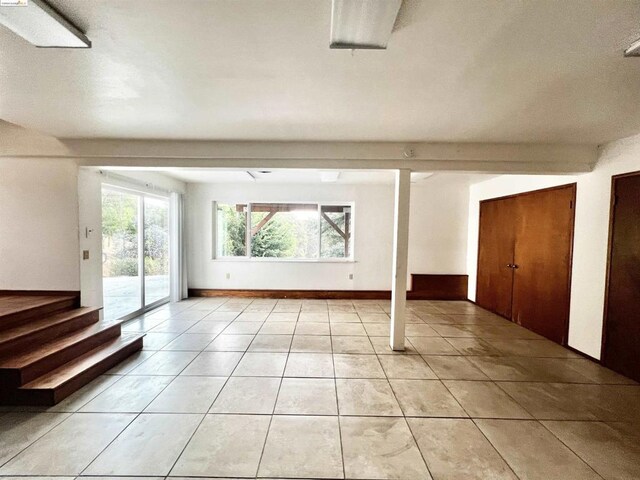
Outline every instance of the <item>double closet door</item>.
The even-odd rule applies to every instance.
[[[573,184],[565,186],[525,193],[513,196],[487,200],[480,203],[480,217],[478,271],[476,302],[483,307],[560,344],[566,344],[568,327],[575,196],[577,187]]]

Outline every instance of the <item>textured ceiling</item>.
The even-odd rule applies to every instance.
[[[59,0],[51,2],[87,33],[93,44],[92,50],[37,49],[0,26],[0,119],[62,137],[98,137],[168,139],[307,140],[599,143],[640,132],[640,58],[624,59],[621,51],[640,34],[640,0],[500,0],[406,0],[386,51],[329,50],[330,0]]]

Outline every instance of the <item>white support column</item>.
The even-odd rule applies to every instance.
[[[405,317],[407,282],[408,244],[410,201],[410,169],[405,169],[396,170],[395,189],[394,230],[392,281],[391,320],[390,348],[395,351],[403,351],[405,347]]]

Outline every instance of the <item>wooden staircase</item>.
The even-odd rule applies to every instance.
[[[143,335],[121,335],[120,323],[99,322],[99,308],[85,307],[80,308],[78,296],[67,295],[0,295],[0,405],[54,405],[118,363],[142,348]]]

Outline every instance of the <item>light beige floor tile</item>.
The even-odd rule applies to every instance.
[[[448,342],[444,338],[438,337],[408,337],[408,339],[417,352],[424,355],[459,355],[460,353]]]
[[[272,420],[259,469],[259,476],[266,477],[331,478],[343,478],[343,471],[338,418],[334,416],[328,417],[306,416],[276,416]]]
[[[127,376],[112,385],[89,402],[80,409],[81,412],[105,412],[138,413],[144,410],[147,406],[175,377],[171,376]]]
[[[404,479],[419,480],[431,478],[404,418],[382,418],[340,417],[345,472],[347,478],[360,479]]]
[[[390,344],[390,337],[388,336],[378,337],[380,336],[370,336],[369,339],[373,347],[376,354],[381,355],[396,355],[400,356],[409,355],[418,355],[418,353],[415,349],[411,344],[411,343],[405,340],[405,350],[401,351],[395,351],[391,349]]]
[[[284,375],[286,377],[334,377],[334,372],[333,361],[332,354],[328,353],[290,353],[288,358]]]
[[[486,340],[490,344],[504,355],[511,356],[542,357],[571,358],[581,358],[578,354],[567,349],[555,343],[548,340],[505,339],[504,339],[493,338]]]
[[[468,358],[494,381],[552,382],[571,383],[591,383],[590,379],[585,377],[569,366],[570,359],[519,357],[505,357],[477,356]]]
[[[135,415],[123,414],[80,414],[76,413],[58,425],[6,464],[0,470],[0,475],[77,475],[134,419]]]
[[[282,322],[295,323],[298,318],[298,312],[277,312],[275,311],[269,315],[266,320],[268,322]]]
[[[390,337],[390,327],[389,323],[385,324],[381,323],[364,323],[363,326],[368,336],[381,336]]]
[[[292,335],[283,335],[257,334],[248,349],[249,352],[288,352],[289,350],[292,339]]]
[[[239,322],[245,321],[258,322],[264,322],[268,316],[269,312],[262,312],[246,311],[246,310],[238,316],[235,320]]]
[[[202,320],[196,324],[186,331],[186,333],[195,334],[207,334],[214,335],[218,334],[226,329],[230,323],[227,321],[218,321]]]
[[[234,376],[269,376],[282,377],[287,359],[287,353],[268,353],[246,352],[233,373]]]
[[[438,337],[439,335],[432,327],[426,324],[407,324],[405,328],[405,333],[407,337],[421,337],[425,336],[430,337]]]
[[[109,445],[83,473],[87,475],[144,475],[148,476],[159,475],[167,475],[176,460],[195,431],[203,416],[194,414],[142,414],[136,418],[114,442]]]
[[[337,354],[371,354],[375,353],[372,345],[368,337],[364,336],[333,336],[332,339],[333,352]]]
[[[361,323],[330,323],[331,331],[331,335],[338,335],[361,336],[367,336],[367,333]]]
[[[489,378],[466,358],[462,356],[444,356],[428,355],[423,358],[440,379],[473,380],[489,380]]]
[[[151,351],[159,350],[168,344],[180,335],[176,333],[156,333],[146,332],[144,339],[144,350],[153,350]]]
[[[243,352],[203,352],[198,355],[188,367],[184,369],[181,375],[192,376],[202,375],[203,376],[229,376],[234,370],[243,356]]]
[[[122,375],[128,373],[140,364],[156,353],[155,351],[145,350],[140,350],[127,358],[105,373],[108,375]],[[146,341],[146,335],[145,338]]]
[[[211,407],[210,413],[231,413],[254,414],[272,414],[278,393],[281,379],[268,377],[231,377],[226,384]]]
[[[435,331],[440,335],[444,337],[450,337],[454,338],[459,337],[476,337],[471,332],[466,329],[464,325],[446,324],[430,324],[434,331]]]
[[[618,429],[613,428],[617,425],[597,422],[551,421],[545,421],[541,423],[583,460],[604,478],[609,479],[640,479],[640,447],[639,436],[633,437]],[[632,427],[637,430],[637,424]]]
[[[596,473],[543,426],[535,421],[491,420],[484,419],[474,421],[496,449],[509,465],[518,477],[523,480],[547,480],[551,479],[574,480],[580,480],[601,479]]]
[[[329,318],[328,313],[320,312],[301,312],[298,319],[298,322],[311,322],[318,323],[316,322],[325,323],[329,323]]]
[[[169,319],[154,327],[149,331],[155,333],[176,333],[181,334],[189,329],[199,322],[199,320],[185,321],[187,320],[177,320]]]
[[[295,331],[295,335],[322,335],[326,336],[330,335],[330,330],[329,323],[315,322],[304,322],[298,321]]]
[[[195,351],[200,352],[215,338],[215,334],[192,334],[186,333],[181,335],[162,349],[166,351]]]
[[[436,375],[421,357],[417,355],[395,355],[380,355],[379,359],[388,378],[423,379],[437,379]]]
[[[389,324],[390,320],[389,314],[382,313],[360,313],[359,315],[361,322],[366,323],[374,323]]]
[[[314,353],[332,353],[331,341],[331,336],[307,335],[294,335],[291,347],[291,352]]]
[[[586,378],[591,382],[601,384],[636,384],[638,383],[596,363],[588,359],[581,358],[579,359],[572,359],[567,361],[566,365],[570,368],[576,371]]]
[[[407,421],[431,473],[436,480],[517,480],[517,478],[508,466],[471,420],[459,419],[412,418]]]
[[[257,334],[288,335],[293,335],[296,326],[296,322],[265,322]]]
[[[111,386],[122,379],[123,375],[110,375],[105,374],[98,377],[70,395],[60,402],[53,406],[47,407],[26,407],[35,410],[40,410],[50,412],[74,412]]]
[[[251,334],[255,334],[259,331],[263,324],[263,322],[233,322],[226,327],[223,331],[223,334],[227,335],[231,334],[238,335]]]
[[[444,417],[468,417],[464,410],[443,384],[438,380],[417,380],[391,379],[390,384],[401,407],[403,412],[407,416]]]
[[[386,378],[384,372],[376,355],[344,354],[334,354],[334,360],[335,374],[336,378]]]
[[[68,413],[41,413],[37,412],[31,413],[10,412],[0,415],[0,465],[2,465],[68,417]]]
[[[243,352],[247,350],[255,335],[237,335],[229,334],[231,335],[221,334],[214,339],[204,350],[206,351],[239,352]]]
[[[177,375],[196,358],[199,352],[185,352],[159,351],[130,372],[129,375]]]
[[[337,408],[335,384],[333,379],[286,378],[284,378],[280,387],[275,410],[276,414],[326,415],[337,415]]]
[[[182,376],[175,378],[153,401],[145,410],[145,412],[178,413],[206,413],[225,383],[227,377]]]
[[[329,319],[330,323],[361,323],[360,317],[353,310],[353,313],[347,312],[341,312],[329,311]]]
[[[248,477],[254,477],[257,473],[260,459],[271,417],[263,415],[258,416],[248,415],[207,415],[180,457],[171,472],[171,476]]]
[[[337,379],[336,383],[338,398],[339,411],[340,415],[396,416],[401,416],[402,412],[398,404],[387,380],[375,379]]]
[[[210,313],[203,318],[204,321],[217,322],[230,322],[237,319],[241,316],[241,312],[237,311],[238,312],[230,311],[215,311]],[[262,320],[256,320],[259,321],[264,321]]]
[[[532,418],[530,414],[493,382],[448,380],[443,380],[444,384],[463,407],[470,416],[476,418],[503,418],[526,419]]]
[[[501,353],[484,340],[479,338],[451,337],[453,338],[445,338],[453,347],[463,355],[467,356],[472,355],[494,356],[501,355]]]

